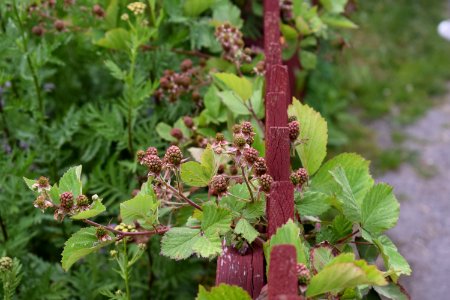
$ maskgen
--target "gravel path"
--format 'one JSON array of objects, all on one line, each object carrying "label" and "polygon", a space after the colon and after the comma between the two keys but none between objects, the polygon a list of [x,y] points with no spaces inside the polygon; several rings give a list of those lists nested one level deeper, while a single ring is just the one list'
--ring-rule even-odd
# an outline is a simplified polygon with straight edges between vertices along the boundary
[{"label": "gravel path", "polygon": [[[398,171],[388,173],[378,178],[379,181],[386,182],[394,186],[396,194],[401,202],[400,218],[397,227],[388,233],[397,245],[402,253],[411,264],[413,272],[412,277],[404,277],[401,281],[410,293],[413,300],[439,300],[450,299],[450,165],[450,92],[443,102],[429,111],[423,118],[413,125],[403,128],[408,137],[404,145],[406,149],[418,152],[417,161],[413,164],[421,167],[415,168],[408,164],[403,164]],[[374,126],[379,134],[379,141],[386,146],[386,136],[389,136],[389,128],[379,123]],[[431,173],[432,177],[424,177],[423,173]]]}]

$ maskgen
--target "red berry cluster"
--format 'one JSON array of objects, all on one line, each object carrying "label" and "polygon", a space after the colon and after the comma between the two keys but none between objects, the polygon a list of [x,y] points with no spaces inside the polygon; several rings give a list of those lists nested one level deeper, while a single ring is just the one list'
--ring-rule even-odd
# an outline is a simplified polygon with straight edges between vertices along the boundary
[{"label": "red berry cluster", "polygon": [[271,187],[273,182],[273,178],[269,174],[265,174],[259,177],[260,190],[265,193],[270,193]]},{"label": "red berry cluster", "polygon": [[283,21],[288,22],[292,20],[293,18],[293,1],[291,0],[280,0],[280,6],[281,16],[283,20]]},{"label": "red berry cluster", "polygon": [[173,168],[171,167],[179,168],[180,165],[183,158],[182,152],[178,146],[172,145],[167,150],[162,160],[158,155],[157,149],[153,147],[149,147],[146,151],[140,150],[137,153],[137,159],[140,164],[146,166],[149,172],[148,175],[151,176],[157,176],[166,168]]},{"label": "red berry cluster", "polygon": [[215,175],[211,181],[210,188],[210,193],[215,196],[219,198],[223,196],[227,193],[228,189],[228,184],[229,184],[228,180],[225,176],[221,175]]},{"label": "red berry cluster", "polygon": [[298,138],[300,133],[300,125],[298,121],[296,119],[290,118],[292,120],[288,122],[289,133],[289,137],[291,142],[295,142]]},{"label": "red berry cluster", "polygon": [[290,178],[291,181],[296,188],[297,189],[301,190],[302,186],[306,183],[308,182],[309,176],[307,171],[305,168],[301,168],[296,171],[291,173]]},{"label": "red berry cluster", "polygon": [[224,52],[223,56],[225,59],[238,65],[251,62],[251,56],[254,52],[249,48],[244,48],[243,34],[239,29],[235,27],[228,23],[224,23],[217,27],[216,26],[215,34],[216,38],[221,45]]},{"label": "red berry cluster", "polygon": [[306,265],[299,263],[296,267],[297,277],[298,275],[299,284],[304,285],[308,284],[311,278],[310,272]]},{"label": "red berry cluster", "polygon": [[162,98],[166,98],[171,102],[175,102],[180,97],[189,93],[191,93],[193,101],[197,103],[201,100],[201,96],[199,90],[200,87],[205,81],[202,70],[204,66],[194,67],[193,62],[189,59],[185,59],[180,66],[180,72],[178,73],[172,70],[165,70],[163,75],[160,79],[160,88],[155,93],[156,99],[161,100]]},{"label": "red berry cluster", "polygon": [[74,204],[74,197],[72,192],[65,192],[60,195],[60,207],[64,209],[66,211],[70,211],[72,208]]}]

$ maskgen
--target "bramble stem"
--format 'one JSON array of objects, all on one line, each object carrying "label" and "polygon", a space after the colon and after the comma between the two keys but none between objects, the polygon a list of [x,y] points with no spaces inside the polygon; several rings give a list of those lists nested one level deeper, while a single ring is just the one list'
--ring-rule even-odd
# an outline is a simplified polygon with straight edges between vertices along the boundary
[{"label": "bramble stem", "polygon": [[242,175],[246,184],[247,187],[249,191],[250,197],[252,202],[256,202],[255,201],[252,190],[251,189],[250,185],[248,181],[248,179],[246,175],[244,167],[241,167]]},{"label": "bramble stem", "polygon": [[183,194],[179,191],[168,184],[162,179],[160,181],[169,189],[173,192],[180,198],[188,203],[195,208],[201,211],[203,211],[202,210],[201,206],[200,206],[188,198]]}]

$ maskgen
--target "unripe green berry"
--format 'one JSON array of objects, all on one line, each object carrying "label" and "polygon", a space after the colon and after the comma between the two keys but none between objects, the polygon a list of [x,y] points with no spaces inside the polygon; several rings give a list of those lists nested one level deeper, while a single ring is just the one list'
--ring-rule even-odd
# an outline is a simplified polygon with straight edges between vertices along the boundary
[{"label": "unripe green berry", "polygon": [[233,144],[234,142],[235,147],[239,148],[243,148],[246,144],[246,139],[243,134],[235,134]]}]

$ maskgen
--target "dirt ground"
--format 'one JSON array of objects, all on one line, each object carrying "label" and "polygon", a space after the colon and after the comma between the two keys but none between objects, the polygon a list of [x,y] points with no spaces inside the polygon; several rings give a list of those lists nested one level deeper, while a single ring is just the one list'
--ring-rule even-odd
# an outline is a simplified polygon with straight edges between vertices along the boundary
[{"label": "dirt ground", "polygon": [[[402,129],[403,133],[407,136],[404,146],[407,150],[414,151],[416,155],[412,163],[405,163],[396,171],[387,173],[380,177],[377,181],[386,182],[394,186],[395,192],[401,203],[400,217],[397,227],[390,231],[388,233],[397,245],[403,256],[410,262],[413,272],[412,276],[403,278],[401,282],[411,294],[412,299],[423,300],[439,300],[450,299],[450,154],[450,92],[440,103],[429,111],[424,117],[415,123]],[[390,126],[383,122],[374,125],[382,147],[390,147]]]}]

